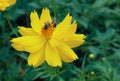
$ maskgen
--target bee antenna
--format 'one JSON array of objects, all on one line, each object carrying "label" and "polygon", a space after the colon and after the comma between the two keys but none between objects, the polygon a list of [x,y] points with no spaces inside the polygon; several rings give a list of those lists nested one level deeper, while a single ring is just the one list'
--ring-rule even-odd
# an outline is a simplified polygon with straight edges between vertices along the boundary
[{"label": "bee antenna", "polygon": [[57,22],[56,24],[56,19],[55,16],[52,22],[53,26],[56,27]]}]

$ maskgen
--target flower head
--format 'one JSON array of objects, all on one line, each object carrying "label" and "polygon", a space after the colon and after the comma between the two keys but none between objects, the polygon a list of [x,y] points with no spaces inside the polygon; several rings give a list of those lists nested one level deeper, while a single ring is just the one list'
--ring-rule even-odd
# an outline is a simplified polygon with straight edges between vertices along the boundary
[{"label": "flower head", "polygon": [[32,28],[20,27],[19,26],[19,31],[22,36],[17,38],[14,38],[10,41],[12,42],[12,46],[17,50],[22,51],[26,51],[30,53],[29,57],[28,58],[28,64],[33,66],[36,67],[40,65],[45,61],[50,65],[53,66],[62,66],[62,61],[67,62],[71,62],[79,58],[77,56],[71,48],[76,47],[80,45],[84,42],[85,35],[83,34],[75,34],[77,26],[77,24],[75,20],[72,24],[71,22],[72,18],[73,17],[68,14],[62,22],[57,25],[56,24],[56,20],[51,18],[50,14],[49,9],[46,8],[42,10],[42,15],[41,13],[40,19],[36,11],[30,13],[31,24]]},{"label": "flower head", "polygon": [[0,0],[0,10],[4,11],[5,9],[6,11],[6,8],[16,3],[16,0]]}]

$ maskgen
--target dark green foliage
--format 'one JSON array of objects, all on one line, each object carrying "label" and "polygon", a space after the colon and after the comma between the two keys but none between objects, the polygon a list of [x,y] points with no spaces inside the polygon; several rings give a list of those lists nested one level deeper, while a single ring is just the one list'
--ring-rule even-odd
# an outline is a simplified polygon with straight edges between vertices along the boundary
[{"label": "dark green foliage", "polygon": [[[53,81],[120,81],[120,26],[120,0],[17,0],[16,4],[10,7],[5,11],[0,11],[0,81]],[[85,43],[81,46],[74,49],[74,50],[79,57],[79,60],[69,64],[67,63],[63,63],[63,67],[62,68],[56,67],[51,67],[49,66],[45,63],[37,68],[33,68],[27,65],[27,58],[28,54],[24,52],[19,52],[12,48],[10,44],[10,39],[14,37],[16,37],[10,27],[6,19],[6,15],[14,27],[13,31],[14,30],[18,34],[18,30],[17,26],[25,26],[30,27],[30,21],[29,16],[31,11],[36,10],[40,15],[41,13],[41,9],[47,7],[50,9],[52,17],[56,17],[57,19],[57,23],[58,23],[63,20],[65,16],[69,13],[73,16],[73,20],[76,20],[78,24],[78,28],[76,33],[82,33],[86,35],[86,39]],[[88,57],[91,53],[95,55],[95,58],[92,59]]]}]

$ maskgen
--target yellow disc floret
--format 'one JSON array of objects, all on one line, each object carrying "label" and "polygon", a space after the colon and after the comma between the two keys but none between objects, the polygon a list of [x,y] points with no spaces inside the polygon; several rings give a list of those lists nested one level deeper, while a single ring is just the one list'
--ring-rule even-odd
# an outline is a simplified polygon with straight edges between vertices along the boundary
[{"label": "yellow disc floret", "polygon": [[42,29],[42,33],[45,37],[50,38],[52,35],[54,30],[54,26],[48,22],[47,22]]}]

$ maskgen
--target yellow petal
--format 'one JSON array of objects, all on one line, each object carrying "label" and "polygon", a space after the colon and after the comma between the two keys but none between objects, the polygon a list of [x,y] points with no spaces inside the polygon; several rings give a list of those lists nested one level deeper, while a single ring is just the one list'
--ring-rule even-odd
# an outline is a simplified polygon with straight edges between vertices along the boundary
[{"label": "yellow petal", "polygon": [[[39,50],[40,48],[41,50],[41,47],[45,44],[46,40],[41,36],[24,36],[22,37],[14,38],[10,41],[14,43],[12,44],[18,44],[23,45],[20,47],[23,47],[24,51],[31,52],[35,52]],[[17,50],[19,50],[17,46],[15,45],[12,46]]]},{"label": "yellow petal", "polygon": [[74,34],[75,33],[77,29],[77,24],[75,20],[71,25],[72,26],[68,29],[69,33]]},{"label": "yellow petal", "polygon": [[44,50],[45,47],[42,47],[41,49],[34,53],[31,53],[28,58],[28,63],[31,67],[32,66],[36,67],[40,65],[44,62],[45,59]]},{"label": "yellow petal", "polygon": [[59,55],[56,49],[57,48],[55,48],[49,45],[51,44],[47,43],[45,53],[45,59],[49,65],[54,66],[58,66],[62,67],[62,63]]},{"label": "yellow petal", "polygon": [[56,47],[59,43],[56,39],[52,38],[49,40],[49,44],[53,47]]},{"label": "yellow petal", "polygon": [[22,27],[24,26],[19,26],[19,30],[20,34],[24,36],[31,35],[37,35],[37,34],[32,28]]},{"label": "yellow petal", "polygon": [[87,37],[83,34],[72,34],[74,35],[69,36],[65,38],[64,37],[63,43],[67,44],[69,47],[73,48],[79,46],[84,43],[84,38]]},{"label": "yellow petal", "polygon": [[32,12],[31,12],[30,16],[31,24],[32,28],[38,33],[41,33],[41,26],[39,17],[36,11]]},{"label": "yellow petal", "polygon": [[19,26],[19,30],[20,34],[24,36],[31,35],[37,35],[37,34],[32,28],[22,27],[24,26]]},{"label": "yellow petal", "polygon": [[[54,35],[58,37],[60,36],[69,35],[71,33],[67,33],[65,32],[70,32],[66,30],[70,29],[71,25],[72,16],[71,16],[68,14],[63,21],[59,24],[57,26],[55,29],[55,31],[53,33],[53,38],[54,36]],[[65,35],[65,33],[66,33],[66,34]]]},{"label": "yellow petal", "polygon": [[51,23],[52,22],[52,18],[51,18],[49,9],[47,8],[43,9],[42,8],[42,12],[40,18],[40,25],[43,27],[46,22],[50,22]]},{"label": "yellow petal", "polygon": [[12,5],[16,3],[16,0],[8,0],[8,2],[11,6]]},{"label": "yellow petal", "polygon": [[8,0],[0,0],[0,10],[5,11],[3,10],[7,10],[5,9],[10,6],[8,2]]},{"label": "yellow petal", "polygon": [[19,51],[24,51],[24,50],[22,45],[18,43],[12,43],[14,44],[10,44],[17,49]]},{"label": "yellow petal", "polygon": [[77,55],[75,54],[73,50],[68,47],[67,45],[63,44],[62,44],[57,47],[57,48],[59,52],[59,54],[61,58],[64,62],[71,62],[77,59],[78,59]]},{"label": "yellow petal", "polygon": [[0,10],[4,11],[5,9],[6,11],[6,7],[2,6],[1,5]]}]

